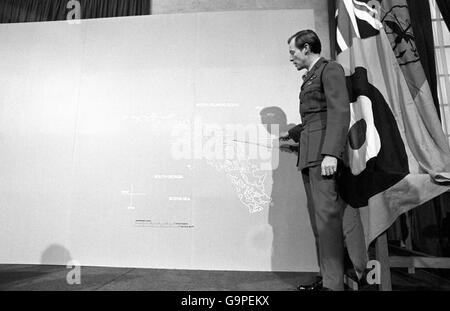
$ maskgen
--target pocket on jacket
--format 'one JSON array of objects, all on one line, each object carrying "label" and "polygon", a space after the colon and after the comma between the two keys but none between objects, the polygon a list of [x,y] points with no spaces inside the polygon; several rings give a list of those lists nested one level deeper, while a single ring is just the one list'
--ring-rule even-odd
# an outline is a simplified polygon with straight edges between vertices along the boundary
[{"label": "pocket on jacket", "polygon": [[324,102],[325,104],[326,99],[325,94],[319,89],[312,89],[314,90],[309,90],[304,94],[303,99],[308,102]]},{"label": "pocket on jacket", "polygon": [[307,161],[312,162],[321,161],[322,157],[321,152],[324,140],[326,128],[326,124],[319,122],[311,124],[308,133],[308,146]]},{"label": "pocket on jacket", "polygon": [[[327,129],[326,128],[326,119],[323,117],[319,118],[314,118],[314,120],[310,121],[307,126],[308,128],[308,132],[314,132]],[[315,115],[318,116],[318,114]]]}]

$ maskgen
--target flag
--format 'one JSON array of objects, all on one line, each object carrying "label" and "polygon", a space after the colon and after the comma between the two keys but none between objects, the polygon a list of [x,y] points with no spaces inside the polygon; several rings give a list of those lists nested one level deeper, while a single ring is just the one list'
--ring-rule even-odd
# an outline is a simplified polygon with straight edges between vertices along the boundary
[{"label": "flag", "polygon": [[414,35],[408,22],[409,16],[406,1],[400,0],[367,1],[341,0],[337,4],[336,19],[336,31],[337,61],[344,67],[351,101],[351,118],[345,163],[338,178],[338,183],[342,197],[351,207],[355,208],[361,221],[364,233],[366,247],[380,234],[387,230],[400,215],[450,189],[450,148],[443,132],[414,42]]}]

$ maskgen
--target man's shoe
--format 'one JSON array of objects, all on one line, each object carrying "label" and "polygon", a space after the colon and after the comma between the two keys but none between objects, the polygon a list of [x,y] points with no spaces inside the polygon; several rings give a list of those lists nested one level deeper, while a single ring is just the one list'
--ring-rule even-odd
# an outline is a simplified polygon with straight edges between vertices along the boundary
[{"label": "man's shoe", "polygon": [[318,280],[310,284],[304,285],[302,284],[297,287],[297,290],[300,291],[319,291],[323,289],[324,288],[323,285],[322,278],[318,278]]}]

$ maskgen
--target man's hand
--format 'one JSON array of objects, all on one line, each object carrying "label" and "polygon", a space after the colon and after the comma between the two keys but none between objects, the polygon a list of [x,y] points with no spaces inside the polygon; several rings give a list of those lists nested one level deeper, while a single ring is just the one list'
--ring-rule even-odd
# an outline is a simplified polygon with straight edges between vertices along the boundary
[{"label": "man's hand", "polygon": [[279,148],[282,152],[293,153],[298,153],[298,146],[286,144],[283,144],[279,146]]},{"label": "man's hand", "polygon": [[331,176],[336,172],[337,168],[337,158],[328,155],[324,157],[324,158],[321,165],[321,170],[322,176]]},{"label": "man's hand", "polygon": [[291,139],[290,134],[287,132],[284,132],[280,133],[280,135],[279,140],[282,141],[287,141]]}]

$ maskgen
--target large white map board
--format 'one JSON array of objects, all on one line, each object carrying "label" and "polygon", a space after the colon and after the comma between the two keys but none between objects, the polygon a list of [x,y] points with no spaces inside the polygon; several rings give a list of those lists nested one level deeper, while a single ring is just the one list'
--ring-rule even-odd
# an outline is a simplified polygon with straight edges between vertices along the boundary
[{"label": "large white map board", "polygon": [[[317,271],[316,255],[300,173],[296,169],[296,155],[269,148],[275,136],[270,136],[261,123],[260,111],[265,107],[277,106],[286,113],[288,123],[299,123],[298,98],[300,75],[289,62],[287,38],[298,30],[314,26],[313,10],[273,10],[184,14],[85,20],[78,24],[55,22],[0,25],[0,259],[0,263],[64,264],[73,259],[84,265],[190,269],[275,271]],[[250,147],[257,146],[257,159],[240,158],[229,161],[220,157],[226,150]],[[242,126],[249,135],[232,140],[226,133],[226,127]]]}]

